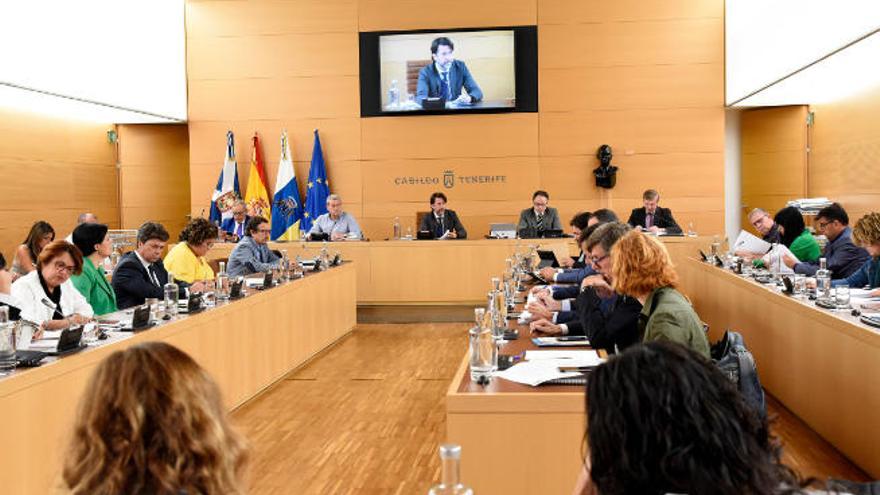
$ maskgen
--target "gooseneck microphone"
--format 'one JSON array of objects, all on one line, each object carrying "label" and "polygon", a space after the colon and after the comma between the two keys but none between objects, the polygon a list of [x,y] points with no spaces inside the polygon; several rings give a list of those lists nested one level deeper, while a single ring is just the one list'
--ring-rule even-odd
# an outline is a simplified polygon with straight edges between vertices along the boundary
[{"label": "gooseneck microphone", "polygon": [[58,305],[56,305],[46,298],[42,298],[41,300],[42,304],[48,308],[53,310],[54,314],[58,314],[62,319],[66,319],[68,317],[65,315],[59,310]]}]

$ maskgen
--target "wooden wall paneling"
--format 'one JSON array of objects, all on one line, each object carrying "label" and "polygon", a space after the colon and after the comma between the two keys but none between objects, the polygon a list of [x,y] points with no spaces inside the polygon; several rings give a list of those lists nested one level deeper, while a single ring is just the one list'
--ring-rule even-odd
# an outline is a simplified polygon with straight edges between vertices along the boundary
[{"label": "wooden wall paneling", "polygon": [[719,88],[723,88],[724,69],[722,63],[698,63],[688,64],[547,68],[540,71],[539,87],[541,110],[545,112],[561,112],[591,110],[652,109],[707,107],[716,108],[723,103]]},{"label": "wooden wall paneling", "polygon": [[612,22],[589,24],[557,25],[542,25],[539,31],[539,63],[541,69],[592,66],[603,66],[708,63],[723,63],[723,18],[708,19],[679,19],[658,21]]},{"label": "wooden wall paneling", "polygon": [[220,79],[269,79],[293,77],[309,77],[343,75],[356,77],[359,71],[358,64],[357,36],[356,31],[332,33],[293,33],[264,35],[228,36],[205,38],[192,38],[187,42],[188,64],[188,77],[189,81]]},{"label": "wooden wall paneling", "polygon": [[537,24],[537,3],[533,0],[489,0],[481,2],[472,2],[465,0],[451,0],[444,3],[440,9],[433,4],[409,0],[359,0],[359,30],[364,31],[448,28],[495,26],[532,25]]},{"label": "wooden wall paneling", "polygon": [[262,35],[292,33],[344,33],[357,32],[358,0],[271,0],[255,2],[244,0],[218,2],[210,0],[191,0],[186,2],[186,28],[187,38],[212,38],[228,36]]},{"label": "wooden wall paneling", "polygon": [[789,106],[743,111],[741,123],[742,143],[742,165],[741,169],[743,213],[742,224],[743,229],[752,229],[748,221],[747,212],[756,207],[761,207],[773,214],[789,200],[807,196],[807,129],[806,124],[807,106]]},{"label": "wooden wall paneling", "polygon": [[577,24],[615,21],[619,22],[669,20],[711,18],[723,18],[724,11],[722,2],[708,2],[701,0],[673,0],[661,2],[646,2],[638,0],[622,0],[615,2],[607,2],[600,0],[538,0],[539,21],[542,25],[559,24]]},{"label": "wooden wall paneling", "polygon": [[538,148],[538,118],[536,114],[526,113],[498,114],[447,115],[430,118],[406,117],[372,118],[363,120],[361,150],[364,160],[398,158],[508,157],[513,156],[536,156]]},{"label": "wooden wall paneling", "polygon": [[543,112],[540,116],[541,137],[540,152],[542,156],[577,155],[593,155],[600,144],[605,143],[611,144],[617,153],[720,152],[723,148],[724,110],[719,104],[718,108],[625,110],[564,112]]}]

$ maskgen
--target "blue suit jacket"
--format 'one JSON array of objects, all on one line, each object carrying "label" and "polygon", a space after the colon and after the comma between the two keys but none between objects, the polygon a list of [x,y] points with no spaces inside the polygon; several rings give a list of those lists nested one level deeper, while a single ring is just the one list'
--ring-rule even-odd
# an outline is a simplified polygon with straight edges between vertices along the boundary
[{"label": "blue suit jacket", "polygon": [[[449,72],[451,96],[447,101],[456,100],[461,94],[463,86],[474,101],[482,100],[483,93],[469,71],[465,63],[459,60],[454,60]],[[420,70],[417,84],[416,101],[420,106],[425,98],[432,97],[444,97],[443,82],[434,62],[433,61]]]},{"label": "blue suit jacket", "polygon": [[[220,230],[232,234],[234,233],[235,225],[235,221],[233,217],[230,217],[223,220],[220,227]],[[251,218],[247,214],[243,223],[243,234],[246,235],[246,229],[247,225]]]}]

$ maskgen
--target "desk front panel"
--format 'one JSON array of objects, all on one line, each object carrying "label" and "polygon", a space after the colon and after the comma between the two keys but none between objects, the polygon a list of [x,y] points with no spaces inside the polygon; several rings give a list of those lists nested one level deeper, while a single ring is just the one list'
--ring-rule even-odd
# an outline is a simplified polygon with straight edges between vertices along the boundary
[{"label": "desk front panel", "polygon": [[30,370],[20,370],[0,381],[0,436],[7,446],[0,453],[0,477],[3,481],[2,493],[13,494],[47,493],[57,482],[79,399],[91,374],[100,361],[114,351],[147,341],[162,341],[175,345],[189,354],[212,375],[222,391],[225,404],[231,409],[251,398],[322,349],[353,329],[356,321],[355,283],[355,265],[346,264],[340,267],[310,276],[189,317],[184,317],[136,335],[115,336],[108,343]]},{"label": "desk front panel", "polygon": [[855,463],[876,478],[880,478],[880,331],[861,323],[845,311],[833,312],[819,309],[811,302],[790,297],[716,267],[692,259],[687,261],[685,284],[699,316],[710,325],[712,340],[716,340],[728,328],[740,332],[757,362],[759,377],[765,389]]}]

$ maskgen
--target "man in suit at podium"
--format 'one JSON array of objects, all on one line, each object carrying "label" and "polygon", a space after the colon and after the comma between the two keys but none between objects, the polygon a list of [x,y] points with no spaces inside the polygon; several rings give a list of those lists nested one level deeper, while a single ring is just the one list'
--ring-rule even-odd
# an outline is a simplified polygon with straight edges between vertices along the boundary
[{"label": "man in suit at podium", "polygon": [[232,207],[232,217],[223,220],[221,224],[220,230],[234,242],[237,242],[245,236],[247,225],[251,218],[247,213],[246,203],[242,200],[237,200]]},{"label": "man in suit at podium", "polygon": [[424,216],[419,227],[419,231],[430,231],[435,239],[466,239],[467,233],[454,210],[446,209],[447,197],[441,192],[436,192],[431,195],[430,200],[432,212]]},{"label": "man in suit at podium", "polygon": [[527,238],[542,237],[544,232],[553,230],[558,231],[562,231],[562,225],[558,213],[556,209],[548,206],[549,200],[549,195],[546,191],[538,190],[533,195],[533,207],[522,211],[518,222],[517,231],[520,237]]},{"label": "man in suit at podium", "polygon": [[[421,105],[426,98],[431,97],[441,98],[448,102],[467,105],[479,101],[483,98],[482,92],[463,61],[455,60],[453,55],[454,47],[453,41],[446,37],[438,37],[431,43],[432,63],[427,65],[420,70],[417,84],[416,97],[416,102]],[[462,92],[463,87],[467,93]]]},{"label": "man in suit at podium", "polygon": [[162,261],[162,254],[170,235],[160,223],[146,222],[138,229],[137,244],[137,249],[124,255],[113,272],[112,283],[116,296],[118,309],[123,309],[144,304],[146,298],[164,299],[164,286],[168,281],[168,274]]},{"label": "man in suit at podium", "polygon": [[679,234],[683,231],[676,222],[673,217],[670,209],[659,207],[660,194],[657,190],[649,189],[643,193],[643,207],[639,208],[633,209],[628,221],[631,226],[638,229],[654,233],[660,233]]}]

